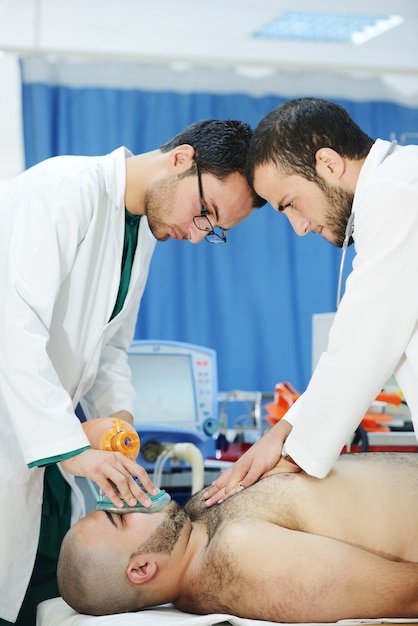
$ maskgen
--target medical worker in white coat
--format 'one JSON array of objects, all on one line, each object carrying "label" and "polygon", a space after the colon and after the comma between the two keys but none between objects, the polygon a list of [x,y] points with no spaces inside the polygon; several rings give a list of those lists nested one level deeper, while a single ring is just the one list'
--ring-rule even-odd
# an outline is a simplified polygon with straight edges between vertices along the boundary
[{"label": "medical worker in white coat", "polygon": [[[85,476],[95,481],[118,507],[124,502],[151,504],[147,494],[157,492],[145,470],[122,454],[91,449],[75,410],[79,402],[88,418],[116,415],[132,423],[134,400],[126,353],[132,341],[141,298],[156,240],[226,241],[225,231],[247,217],[254,207],[265,203],[251,192],[245,177],[245,158],[252,129],[242,122],[209,120],[193,124],[160,149],[134,156],[123,147],[103,157],[62,156],[49,159],[27,170],[0,191],[0,501],[0,622],[34,626],[36,602],[57,595],[55,567],[61,540],[69,525],[84,513],[82,498],[73,476]],[[132,478],[133,474],[141,480],[144,492]],[[122,499],[115,492],[111,483],[115,484]],[[36,566],[30,583],[36,555]]]},{"label": "medical worker in white coat", "polygon": [[214,483],[206,495],[208,506],[240,487],[249,486],[280,460],[284,443],[290,469],[297,471],[301,468],[311,475],[321,478],[327,475],[374,400],[393,373],[408,403],[416,434],[418,430],[418,145],[403,146],[379,139],[374,141],[362,131],[342,107],[322,99],[302,98],[283,103],[263,118],[255,130],[250,148],[247,175],[252,187],[278,211],[286,215],[297,234],[316,233],[343,249],[354,239],[356,256],[330,333],[327,351],[321,356],[306,390],[279,422]]}]

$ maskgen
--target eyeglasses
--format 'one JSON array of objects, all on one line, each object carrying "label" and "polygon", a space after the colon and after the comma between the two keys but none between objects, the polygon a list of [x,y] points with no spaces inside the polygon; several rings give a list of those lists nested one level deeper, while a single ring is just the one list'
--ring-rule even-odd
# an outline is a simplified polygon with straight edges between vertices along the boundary
[{"label": "eyeglasses", "polygon": [[208,242],[217,244],[220,243],[226,243],[226,233],[224,229],[217,226],[213,227],[207,215],[208,212],[203,203],[204,201],[200,167],[197,161],[196,162],[198,180],[200,201],[201,205],[201,212],[199,216],[193,217],[193,221],[197,229],[207,233],[205,237]]}]

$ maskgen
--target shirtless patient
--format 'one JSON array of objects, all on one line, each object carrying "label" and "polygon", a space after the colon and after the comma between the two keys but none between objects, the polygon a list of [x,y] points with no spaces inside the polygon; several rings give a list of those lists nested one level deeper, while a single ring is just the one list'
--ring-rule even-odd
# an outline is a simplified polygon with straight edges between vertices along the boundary
[{"label": "shirtless patient", "polygon": [[341,456],[327,478],[320,480],[302,473],[282,473],[279,463],[278,471],[214,507],[206,508],[202,491],[192,497],[182,509],[174,501],[155,514],[136,513],[117,515],[96,510],[74,525],[64,539],[58,567],[58,580],[62,596],[76,611],[96,615],[134,611],[145,607],[171,602],[179,609],[194,613],[226,613],[253,619],[292,622],[316,622],[355,618],[418,617],[418,455],[403,453],[367,453]]}]

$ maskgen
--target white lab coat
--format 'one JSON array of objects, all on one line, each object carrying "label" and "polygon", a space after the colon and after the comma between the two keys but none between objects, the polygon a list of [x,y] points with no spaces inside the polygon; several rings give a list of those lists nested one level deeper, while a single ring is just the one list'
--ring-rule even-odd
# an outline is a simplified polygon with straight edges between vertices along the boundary
[{"label": "white lab coat", "polygon": [[[35,467],[28,470],[29,463],[70,452],[89,444],[73,409],[83,397],[83,406],[89,417],[105,416],[123,408],[133,412],[134,391],[129,379],[126,351],[132,341],[138,310],[155,244],[145,216],[141,219],[136,253],[128,292],[123,310],[109,323],[118,292],[124,235],[125,158],[131,154],[123,147],[104,157],[56,157],[31,168],[9,184],[0,194],[0,499],[0,616],[12,622],[16,617],[28,584],[35,559],[40,525],[44,469]],[[73,509],[73,520],[83,512],[82,502]]]},{"label": "white lab coat", "polygon": [[320,358],[307,389],[286,414],[286,420],[293,424],[293,429],[286,442],[286,450],[306,472],[321,478],[328,473],[344,446],[348,442],[367,410],[393,372],[410,408],[416,434],[418,430],[418,146],[391,147],[390,141],[376,140],[359,175],[353,206],[355,216],[354,237],[356,254],[343,297],[330,333],[328,349]]}]

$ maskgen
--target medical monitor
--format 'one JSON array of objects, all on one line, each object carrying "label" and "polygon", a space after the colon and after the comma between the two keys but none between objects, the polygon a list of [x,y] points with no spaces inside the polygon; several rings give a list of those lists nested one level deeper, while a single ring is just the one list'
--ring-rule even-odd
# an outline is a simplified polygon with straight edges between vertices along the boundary
[{"label": "medical monitor", "polygon": [[326,313],[320,313],[312,315],[312,372],[314,371],[322,353],[327,351],[329,334],[332,325],[335,317],[335,312],[328,312]]},{"label": "medical monitor", "polygon": [[[150,340],[134,341],[128,353],[128,360],[132,374],[132,379],[136,394],[134,414],[134,424],[140,436],[142,451],[150,449],[150,440],[155,444],[169,442],[193,442],[200,448],[204,457],[211,455],[214,449],[213,435],[218,427],[218,395],[216,354],[214,350],[205,347],[179,342]],[[149,468],[146,458],[140,458],[139,462]]]}]

